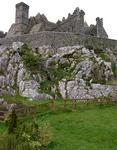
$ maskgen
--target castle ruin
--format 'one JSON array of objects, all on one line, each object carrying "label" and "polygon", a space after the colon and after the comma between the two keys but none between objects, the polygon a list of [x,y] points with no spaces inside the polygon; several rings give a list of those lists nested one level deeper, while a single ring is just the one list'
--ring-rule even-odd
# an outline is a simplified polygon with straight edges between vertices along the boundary
[{"label": "castle ruin", "polygon": [[85,13],[84,11],[77,8],[74,10],[73,14],[68,14],[68,16],[67,18],[63,17],[62,21],[58,21],[57,23],[53,23],[49,21],[48,20],[45,15],[39,13],[34,17],[30,17],[29,19],[29,6],[26,4],[22,2],[17,4],[16,5],[16,10],[15,23],[11,25],[11,26],[7,34],[7,37],[10,37],[16,35],[20,35],[27,34],[36,33],[44,31],[48,31],[63,32],[71,32],[83,35],[89,35],[102,38],[108,38],[108,36],[103,26],[103,19],[98,17],[97,19],[96,17],[96,25],[94,25],[88,26],[86,22],[84,20]]},{"label": "castle ruin", "polygon": [[8,32],[6,33],[0,32],[0,45],[4,45],[8,47],[12,47],[12,43],[15,42],[22,42],[28,44],[30,47],[35,48],[42,46],[60,47],[63,46],[71,46],[75,45],[80,44],[87,46],[87,45],[92,47],[95,48],[99,47],[103,49],[104,48],[108,48],[117,49],[117,41],[115,40],[108,39],[108,36],[103,26],[103,19],[98,17],[96,19],[96,25],[90,25],[89,27],[84,18],[85,17],[85,13],[84,11],[79,9],[80,8],[76,8],[72,14],[68,14],[67,18],[63,17],[62,21],[59,20],[55,23],[48,21],[48,20],[44,14],[42,14],[38,13],[37,15],[33,17],[29,17],[29,7],[26,3],[21,2],[17,4],[16,3],[16,8],[15,23],[12,24]]}]

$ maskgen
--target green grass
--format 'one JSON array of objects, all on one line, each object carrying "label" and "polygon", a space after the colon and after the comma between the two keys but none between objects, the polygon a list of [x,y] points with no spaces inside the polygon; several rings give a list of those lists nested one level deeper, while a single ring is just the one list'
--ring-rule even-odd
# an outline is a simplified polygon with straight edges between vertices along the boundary
[{"label": "green grass", "polygon": [[[70,101],[67,106],[67,111],[63,110],[63,104],[61,101],[57,102],[57,106],[59,106],[54,112],[50,110],[46,110],[45,112],[41,112],[34,115],[31,115],[24,118],[24,122],[30,122],[34,119],[38,122],[49,122],[52,127],[53,136],[54,142],[54,146],[53,150],[117,150],[117,105],[106,105],[101,107],[101,108],[97,105],[91,104],[87,105],[82,103],[78,103],[77,107],[77,111],[72,111],[71,106],[70,108],[71,104]],[[6,129],[2,123],[0,126],[0,134],[2,135],[3,133]],[[0,141],[0,145],[2,144]]]},{"label": "green grass", "polygon": [[117,107],[110,107],[101,109],[97,108],[89,110],[65,113],[53,114],[41,117],[43,121],[51,122],[49,123],[53,126],[54,137],[54,141],[56,144],[54,150],[80,150],[100,150],[98,149],[105,150],[116,150],[117,148],[117,125],[116,127],[117,121],[116,117],[117,115]]},{"label": "green grass", "polygon": [[0,150],[4,150],[3,147],[4,143],[5,145],[5,141],[7,130],[7,126],[0,122]]},{"label": "green grass", "polygon": [[112,58],[105,52],[101,50],[97,49],[95,49],[94,52],[101,57],[104,61],[108,62],[112,62]]}]

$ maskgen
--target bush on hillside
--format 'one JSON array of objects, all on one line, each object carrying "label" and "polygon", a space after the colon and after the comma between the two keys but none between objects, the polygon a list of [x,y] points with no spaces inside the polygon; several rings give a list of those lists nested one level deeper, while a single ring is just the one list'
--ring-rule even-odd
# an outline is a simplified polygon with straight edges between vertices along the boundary
[{"label": "bush on hillside", "polygon": [[44,124],[39,126],[37,123],[33,122],[34,123],[27,123],[23,125],[19,128],[18,127],[15,133],[16,134],[9,134],[5,140],[6,140],[6,142],[4,146],[4,150],[24,150],[22,149],[29,150],[47,150],[50,145],[51,145],[52,141],[52,134],[50,128],[51,127],[47,124]]}]

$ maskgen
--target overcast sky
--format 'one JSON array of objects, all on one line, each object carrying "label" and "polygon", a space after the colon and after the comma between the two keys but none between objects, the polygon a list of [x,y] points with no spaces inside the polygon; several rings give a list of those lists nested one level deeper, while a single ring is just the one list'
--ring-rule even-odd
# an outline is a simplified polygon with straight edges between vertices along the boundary
[{"label": "overcast sky", "polygon": [[[30,7],[29,15],[31,16],[35,16],[38,12],[43,13],[45,14],[49,21],[56,22],[59,18],[61,21],[62,17],[67,17],[68,13],[72,13],[76,7],[78,7],[83,10],[85,11],[85,20],[87,21],[88,25],[97,23],[95,21],[96,17],[102,17],[104,20],[104,26],[109,36],[109,38],[116,39],[117,39],[117,15],[117,0],[22,0],[23,2],[27,3]],[[21,0],[5,0],[1,0],[0,5],[0,30],[7,31],[10,27],[11,24],[15,22],[15,4],[21,2]]]}]

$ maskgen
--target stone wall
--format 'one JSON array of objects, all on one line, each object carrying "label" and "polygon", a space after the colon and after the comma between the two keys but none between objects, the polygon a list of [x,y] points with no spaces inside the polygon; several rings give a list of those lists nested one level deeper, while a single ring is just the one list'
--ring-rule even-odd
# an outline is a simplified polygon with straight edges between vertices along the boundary
[{"label": "stone wall", "polygon": [[54,47],[71,46],[80,44],[83,45],[94,48],[101,49],[106,48],[117,49],[117,41],[115,40],[101,38],[90,36],[76,34],[72,33],[62,32],[43,31],[45,32],[40,32],[33,34],[27,34],[19,36],[16,36],[8,38],[1,38],[0,41],[0,45],[5,45],[9,47],[11,47],[13,42],[17,42],[19,41],[25,43],[27,43],[29,46],[34,48],[42,46],[47,45]]}]

